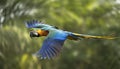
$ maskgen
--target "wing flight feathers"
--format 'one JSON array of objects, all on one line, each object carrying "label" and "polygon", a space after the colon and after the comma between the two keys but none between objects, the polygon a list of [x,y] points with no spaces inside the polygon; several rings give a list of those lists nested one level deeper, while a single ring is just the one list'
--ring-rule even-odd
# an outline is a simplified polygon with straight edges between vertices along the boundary
[{"label": "wing flight feathers", "polygon": [[60,53],[63,46],[64,41],[62,40],[57,39],[53,39],[49,38],[51,39],[48,38],[44,40],[46,41],[43,42],[43,44],[41,48],[35,55],[41,58],[42,59],[48,59],[46,58],[51,59],[57,56],[58,54],[59,56],[59,52]]}]

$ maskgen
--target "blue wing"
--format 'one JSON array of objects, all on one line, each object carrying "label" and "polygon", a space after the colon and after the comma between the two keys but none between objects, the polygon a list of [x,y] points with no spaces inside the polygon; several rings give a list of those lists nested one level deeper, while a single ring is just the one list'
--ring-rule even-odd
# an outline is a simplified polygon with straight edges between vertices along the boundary
[{"label": "blue wing", "polygon": [[41,22],[34,20],[30,21],[25,22],[26,27],[29,28],[36,28],[40,26],[38,25],[42,23]]},{"label": "blue wing", "polygon": [[25,22],[26,27],[29,28],[40,28],[45,27],[49,27],[50,25],[45,24],[42,22],[40,22],[36,20],[31,20],[33,21],[29,21]]},{"label": "blue wing", "polygon": [[48,38],[44,40],[42,47],[35,55],[38,56],[42,57],[40,58],[42,59],[46,59],[46,58],[50,59],[55,57],[56,56],[60,53],[65,40],[61,40],[57,39]]}]

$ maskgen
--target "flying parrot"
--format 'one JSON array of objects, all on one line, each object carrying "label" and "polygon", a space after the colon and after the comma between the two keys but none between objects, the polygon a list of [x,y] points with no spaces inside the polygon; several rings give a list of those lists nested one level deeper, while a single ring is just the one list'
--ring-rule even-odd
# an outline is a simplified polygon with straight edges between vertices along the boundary
[{"label": "flying parrot", "polygon": [[64,43],[66,39],[74,40],[78,40],[82,38],[87,38],[87,39],[91,38],[102,39],[114,39],[114,37],[110,36],[96,36],[81,34],[71,32],[65,31],[62,30],[57,28],[56,26],[52,26],[44,23],[42,22],[40,22],[36,20],[31,20],[33,21],[29,21],[25,22],[26,27],[32,29],[36,29],[38,30],[34,30],[30,31],[30,37],[38,37],[45,36],[46,38],[43,43],[41,49],[36,53],[35,54],[36,56],[41,58],[42,59],[52,59],[58,55],[59,55],[59,54],[61,51]]}]

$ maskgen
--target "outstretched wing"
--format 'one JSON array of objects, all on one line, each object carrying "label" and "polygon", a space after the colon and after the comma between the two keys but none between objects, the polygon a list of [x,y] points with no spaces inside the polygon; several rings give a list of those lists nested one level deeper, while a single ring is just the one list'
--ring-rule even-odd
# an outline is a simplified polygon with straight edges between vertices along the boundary
[{"label": "outstretched wing", "polygon": [[25,22],[26,27],[29,28],[38,28],[51,27],[57,29],[58,29],[58,27],[49,25],[42,22],[40,22],[36,20],[31,20],[33,21],[29,21]]},{"label": "outstretched wing", "polygon": [[43,23],[36,20],[31,20],[33,21],[26,21],[25,24],[27,28],[40,28],[41,27],[41,23],[42,25]]},{"label": "outstretched wing", "polygon": [[46,58],[50,59],[53,58],[59,54],[60,53],[65,40],[54,39],[52,38],[48,38],[44,40],[42,47],[35,55],[41,58],[42,59],[48,59]]}]

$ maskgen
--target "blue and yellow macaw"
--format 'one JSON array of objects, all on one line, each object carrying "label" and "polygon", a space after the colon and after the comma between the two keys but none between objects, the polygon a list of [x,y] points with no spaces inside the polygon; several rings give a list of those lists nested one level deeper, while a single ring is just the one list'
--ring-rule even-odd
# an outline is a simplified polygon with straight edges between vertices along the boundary
[{"label": "blue and yellow macaw", "polygon": [[31,21],[29,21],[25,23],[27,28],[37,29],[38,30],[34,30],[30,31],[30,37],[35,37],[46,36],[46,39],[45,39],[41,48],[35,55],[41,58],[42,59],[51,59],[57,56],[61,51],[64,43],[66,39],[74,40],[78,40],[82,38],[96,38],[100,39],[98,38],[103,39],[114,39],[114,37],[110,36],[97,36],[87,35],[74,33],[66,31],[61,30],[54,26],[49,25],[35,20]]}]

